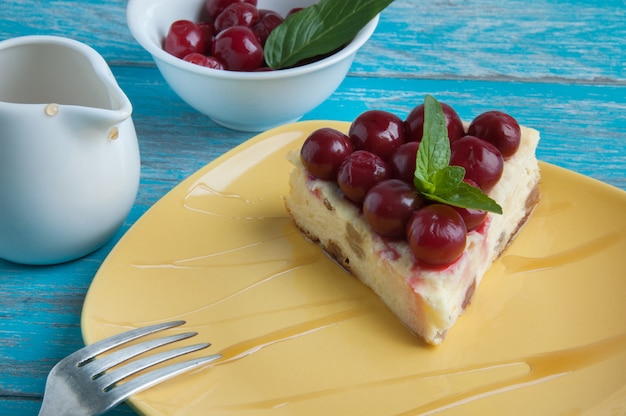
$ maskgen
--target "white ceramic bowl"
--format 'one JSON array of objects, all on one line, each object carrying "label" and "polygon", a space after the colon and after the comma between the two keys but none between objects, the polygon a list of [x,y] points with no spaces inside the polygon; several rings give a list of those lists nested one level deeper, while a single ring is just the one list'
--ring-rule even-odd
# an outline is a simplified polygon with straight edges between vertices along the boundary
[{"label": "white ceramic bowl", "polygon": [[[163,41],[172,22],[179,19],[198,21],[204,9],[205,0],[130,0],[127,9],[127,20],[131,32],[140,45],[150,53],[161,73],[172,89],[187,103],[219,124],[232,129],[244,131],[261,131],[297,120],[327,99],[338,87],[345,77],[359,48],[370,38],[378,23],[378,15],[362,29],[352,42],[338,52],[322,60],[296,68],[275,71],[257,72],[240,72],[210,69],[186,62],[165,52],[162,47]],[[318,2],[314,0],[258,0],[258,7],[276,11],[284,15],[293,7],[303,7]]]}]

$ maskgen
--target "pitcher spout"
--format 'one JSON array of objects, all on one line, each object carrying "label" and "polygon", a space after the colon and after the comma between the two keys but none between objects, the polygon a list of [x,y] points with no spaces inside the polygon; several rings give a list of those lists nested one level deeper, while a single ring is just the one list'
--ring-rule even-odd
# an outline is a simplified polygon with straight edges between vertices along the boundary
[{"label": "pitcher spout", "polygon": [[105,60],[95,50],[80,42],[65,38],[50,36],[27,36],[0,42],[0,71],[3,75],[0,79],[0,101],[3,105],[3,111],[8,111],[11,105],[26,104],[36,106],[45,106],[45,115],[52,117],[61,117],[94,129],[110,129],[128,119],[132,112],[132,106],[128,98],[120,88]]}]

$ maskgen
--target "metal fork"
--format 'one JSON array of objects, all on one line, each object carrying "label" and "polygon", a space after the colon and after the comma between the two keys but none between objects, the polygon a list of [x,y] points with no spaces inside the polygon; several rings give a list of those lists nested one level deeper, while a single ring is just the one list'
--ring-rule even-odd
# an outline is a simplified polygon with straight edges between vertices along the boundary
[{"label": "metal fork", "polygon": [[124,401],[130,396],[187,371],[220,358],[220,353],[170,365],[138,376],[118,385],[117,383],[140,371],[173,358],[208,347],[210,343],[201,343],[151,355],[107,372],[111,368],[143,353],[165,345],[195,336],[197,332],[188,332],[145,341],[111,353],[101,358],[95,358],[100,354],[141,337],[181,325],[186,322],[181,320],[136,329],[107,338],[77,351],[60,361],[51,371],[48,376],[41,410],[38,416],[93,416],[102,414]]}]

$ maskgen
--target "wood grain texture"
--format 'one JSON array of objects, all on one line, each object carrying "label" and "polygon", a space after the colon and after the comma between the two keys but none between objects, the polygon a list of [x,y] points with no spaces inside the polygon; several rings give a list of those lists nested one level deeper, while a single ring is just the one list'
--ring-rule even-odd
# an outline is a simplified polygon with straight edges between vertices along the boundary
[{"label": "wood grain texture", "polygon": [[383,18],[373,39],[365,48],[354,69],[358,72],[374,72],[378,70],[391,75],[460,79],[507,79],[603,83],[624,85],[626,81],[626,64],[624,58],[624,39],[626,35],[626,8],[623,0],[616,0],[601,2],[540,0],[536,1],[508,0],[499,2],[490,0],[447,0],[429,1],[408,0],[394,2],[383,14]]},{"label": "wood grain texture", "polygon": [[[624,40],[626,36],[626,6],[623,0],[608,0],[600,3],[581,0],[536,0],[531,3],[521,0],[438,0],[434,1],[412,0],[396,0],[383,12],[380,24],[372,38],[359,54],[353,67],[354,72],[388,76],[503,79],[585,82],[625,85],[626,81],[626,61],[624,57]],[[55,34],[72,37],[93,46],[112,64],[152,64],[151,58],[133,39],[125,23],[125,1],[34,1],[19,0],[8,3],[0,17],[0,39],[29,34]]]},{"label": "wood grain texture", "polygon": [[[357,56],[347,79],[325,103],[306,115],[305,119],[350,120],[366,109],[386,109],[403,117],[429,93],[455,107],[466,120],[485,110],[500,109],[511,113],[523,124],[540,129],[542,138],[537,155],[543,160],[573,170],[626,190],[626,3],[622,0],[595,2],[579,0],[541,0],[526,2],[519,0],[396,0],[382,15],[376,33]],[[58,360],[81,346],[80,315],[85,293],[101,262],[124,232],[151,206],[187,176],[253,135],[224,129],[184,104],[165,83],[148,55],[133,39],[125,24],[125,0],[59,1],[16,1],[0,3],[0,40],[23,35],[48,34],[71,37],[89,44],[104,56],[134,107],[133,117],[139,138],[142,161],[141,184],[137,201],[123,227],[105,247],[78,261],[55,266],[32,267],[0,262],[0,415],[35,415],[39,406],[47,372]],[[124,405],[109,414],[114,415],[135,414]]]}]

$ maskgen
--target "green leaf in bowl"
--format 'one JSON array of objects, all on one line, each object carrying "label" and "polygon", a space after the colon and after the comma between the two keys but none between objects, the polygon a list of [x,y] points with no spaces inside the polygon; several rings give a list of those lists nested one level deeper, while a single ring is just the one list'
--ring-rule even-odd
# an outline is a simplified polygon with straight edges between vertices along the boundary
[{"label": "green leaf in bowl", "polygon": [[350,42],[363,27],[394,0],[322,0],[318,3],[308,7],[290,16],[270,34],[265,45],[264,52],[267,65],[274,69],[279,69],[291,67],[304,60],[332,52]]}]

